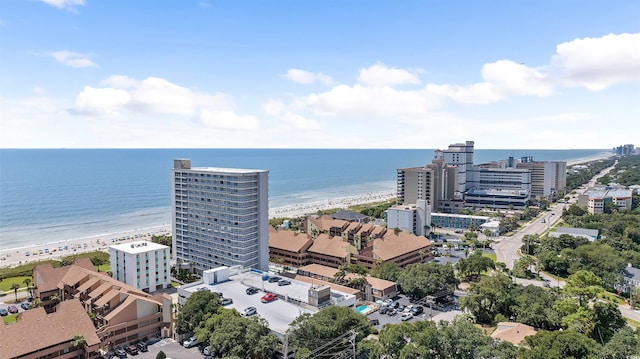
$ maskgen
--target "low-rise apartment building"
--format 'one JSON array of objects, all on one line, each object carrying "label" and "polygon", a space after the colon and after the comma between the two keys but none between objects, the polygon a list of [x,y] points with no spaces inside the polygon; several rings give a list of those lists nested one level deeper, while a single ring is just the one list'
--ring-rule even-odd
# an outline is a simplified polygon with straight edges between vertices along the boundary
[{"label": "low-rise apartment building", "polygon": [[431,206],[424,200],[419,200],[414,204],[394,205],[387,210],[387,228],[398,228],[409,232],[418,236],[428,236],[431,230]]},{"label": "low-rise apartment building", "polygon": [[319,264],[336,268],[346,264],[361,264],[371,268],[381,262],[392,261],[401,266],[420,262],[428,258],[431,252],[431,243],[427,238],[399,230],[390,231],[381,226],[336,220],[323,216],[312,216],[307,219],[307,228],[314,234],[298,234],[288,231],[272,231],[269,244],[271,261],[282,263],[286,263],[298,266],[310,264]]},{"label": "low-rise apartment building", "polygon": [[596,188],[588,190],[584,193],[578,196],[578,206],[586,209],[589,214],[599,214],[604,213],[605,205],[606,202],[611,202],[619,209],[631,209],[633,191],[628,189],[617,189]]},{"label": "low-rise apartment building", "polygon": [[[367,300],[373,300],[393,298],[398,294],[397,285],[395,282],[369,276],[366,277],[368,289],[364,292],[371,291],[371,298],[363,298]],[[317,264],[311,264],[297,269],[297,275],[322,280],[328,282],[334,279],[339,271],[338,269]],[[345,276],[345,280],[348,280],[358,276],[354,274],[350,273]],[[359,297],[366,296],[366,292],[365,294]]]},{"label": "low-rise apartment building", "polygon": [[[74,313],[72,323],[81,323],[90,318],[93,326],[93,332],[99,339],[99,348],[104,351],[116,346],[154,337],[169,337],[172,332],[171,296],[164,294],[151,295],[131,286],[116,280],[105,273],[96,272],[93,266],[89,267],[87,258],[81,258],[71,265],[55,268],[50,264],[41,264],[33,268],[34,296],[43,302],[45,311],[51,314],[66,306],[65,301],[78,301],[83,309]],[[47,352],[52,358],[56,354],[43,346],[34,349]],[[89,352],[88,357],[93,356]]]}]

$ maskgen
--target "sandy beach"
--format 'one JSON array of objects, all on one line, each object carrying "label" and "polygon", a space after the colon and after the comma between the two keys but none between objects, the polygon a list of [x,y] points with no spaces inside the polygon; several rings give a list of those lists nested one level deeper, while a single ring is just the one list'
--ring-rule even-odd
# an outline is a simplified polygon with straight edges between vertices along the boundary
[{"label": "sandy beach", "polygon": [[[106,233],[102,235],[48,242],[23,247],[0,250],[0,267],[11,266],[31,261],[49,259],[59,259],[64,256],[98,250],[107,250],[109,245],[114,244],[140,240],[150,240],[151,236],[164,234],[171,235],[171,225],[135,229],[122,232]],[[329,198],[321,201],[269,208],[269,218],[294,218],[316,213],[319,210],[323,210],[339,208],[345,209],[350,206],[355,205],[385,201],[396,198],[396,190],[381,191],[335,198]],[[604,153],[597,156],[579,159],[567,162],[568,166],[609,158],[614,155],[610,153]]]},{"label": "sandy beach", "polygon": [[99,250],[107,250],[109,245],[141,240],[150,240],[153,235],[171,234],[171,226],[154,227],[142,228],[123,232],[103,234],[104,235],[49,242],[23,247],[0,250],[0,267],[11,266],[22,264],[30,262],[51,259],[59,259],[65,256],[94,251]]},{"label": "sandy beach", "polygon": [[[12,266],[35,261],[50,259],[59,259],[65,256],[99,250],[107,250],[109,245],[141,240],[150,240],[152,235],[171,235],[171,225],[142,228],[120,232],[106,233],[101,235],[47,242],[22,247],[0,250],[0,267]],[[327,199],[323,201],[273,208],[269,210],[269,218],[288,217],[297,217],[315,213],[319,210],[338,208],[346,208],[352,205],[369,203],[389,200],[396,197],[395,190],[380,192],[373,192],[359,195]]]}]

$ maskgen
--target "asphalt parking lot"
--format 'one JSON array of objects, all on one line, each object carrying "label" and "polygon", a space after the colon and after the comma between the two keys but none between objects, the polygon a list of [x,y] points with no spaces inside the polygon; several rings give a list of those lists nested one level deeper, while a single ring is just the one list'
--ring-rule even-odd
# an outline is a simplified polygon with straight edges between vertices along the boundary
[{"label": "asphalt parking lot", "polygon": [[[457,309],[456,305],[451,305],[445,308],[438,309],[434,308],[430,308],[427,306],[421,305],[424,309],[423,313],[410,319],[409,321],[425,320],[429,320],[437,316]],[[386,324],[397,324],[402,323],[401,317],[402,313],[398,313],[392,316],[385,314],[381,314],[377,311],[367,316],[369,320],[378,320],[379,324],[374,327],[381,329]],[[405,306],[410,305],[418,305],[414,303],[411,303],[407,297],[401,294],[399,297],[395,298],[400,304]]]},{"label": "asphalt parking lot", "polygon": [[173,359],[194,358],[205,358],[199,350],[197,346],[192,348],[185,348],[175,341],[171,339],[163,339],[148,346],[148,352],[141,352],[136,355],[128,355],[128,358],[145,359],[155,359],[158,352],[162,351],[166,354],[167,358]]}]

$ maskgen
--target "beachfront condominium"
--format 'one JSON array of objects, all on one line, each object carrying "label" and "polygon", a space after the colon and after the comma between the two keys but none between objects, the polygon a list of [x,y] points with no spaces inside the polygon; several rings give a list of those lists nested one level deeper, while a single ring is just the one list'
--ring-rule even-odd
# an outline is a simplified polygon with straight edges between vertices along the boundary
[{"label": "beachfront condominium", "polygon": [[432,210],[437,211],[446,211],[446,206],[452,203],[458,188],[458,168],[454,166],[449,166],[445,164],[442,156],[442,151],[437,150],[432,163],[422,167],[403,168],[397,169],[397,203],[402,205],[411,204],[416,204],[418,200],[425,200],[430,205]]},{"label": "beachfront condominium", "polygon": [[261,170],[207,167],[191,167],[190,159],[176,159],[172,171],[172,213],[173,247],[174,258],[185,268],[189,268],[193,273],[200,274],[205,270],[222,266],[231,266],[240,265],[245,268],[268,269],[268,171]]},{"label": "beachfront condominium", "polygon": [[138,241],[134,242],[109,246],[110,262],[110,267],[115,279],[143,291],[152,293],[159,289],[166,288],[170,285],[171,276],[170,269],[170,251],[168,246],[146,241]]},{"label": "beachfront condominium", "polygon": [[531,195],[538,197],[547,197],[558,191],[564,190],[566,183],[566,162],[560,161],[553,161],[549,162],[535,161],[530,157],[522,157],[520,161],[516,164],[516,168],[521,169],[529,169],[531,173]]},{"label": "beachfront condominium", "polygon": [[394,205],[387,210],[387,228],[397,228],[419,236],[428,236],[431,228],[431,206],[424,200],[418,200],[416,204]]},{"label": "beachfront condominium", "polygon": [[474,153],[474,141],[467,141],[464,143],[458,143],[449,145],[448,149],[442,151],[444,162],[448,165],[458,166],[458,192],[457,196],[460,198],[466,191],[477,187],[477,167],[474,167],[473,161]]}]

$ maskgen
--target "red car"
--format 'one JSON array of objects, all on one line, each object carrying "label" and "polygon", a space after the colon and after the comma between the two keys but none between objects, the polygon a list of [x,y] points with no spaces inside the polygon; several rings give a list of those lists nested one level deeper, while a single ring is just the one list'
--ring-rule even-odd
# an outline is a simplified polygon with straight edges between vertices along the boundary
[{"label": "red car", "polygon": [[266,303],[274,301],[278,298],[277,297],[275,294],[271,293],[266,293],[265,295],[261,297],[261,301],[262,303]]},{"label": "red car", "polygon": [[12,314],[14,314],[19,312],[18,308],[14,305],[10,305],[8,308],[8,312]]}]

